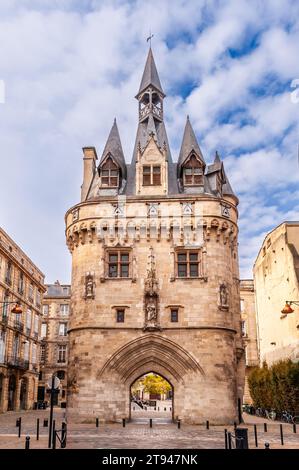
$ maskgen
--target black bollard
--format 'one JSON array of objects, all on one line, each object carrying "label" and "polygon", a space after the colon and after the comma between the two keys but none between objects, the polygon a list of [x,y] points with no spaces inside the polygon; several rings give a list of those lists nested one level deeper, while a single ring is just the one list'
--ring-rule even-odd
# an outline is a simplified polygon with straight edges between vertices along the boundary
[{"label": "black bollard", "polygon": [[25,441],[25,449],[30,449],[30,436],[26,436]]},{"label": "black bollard", "polygon": [[167,411],[166,407],[164,407],[164,411]]},{"label": "black bollard", "polygon": [[177,426],[179,430],[181,427],[181,421],[180,418],[177,422]]},{"label": "black bollard", "polygon": [[265,442],[265,449],[269,449],[270,448],[270,444],[267,442]]},{"label": "black bollard", "polygon": [[209,430],[209,422],[207,419],[206,424],[206,429]]},{"label": "black bollard", "polygon": [[228,449],[228,438],[227,429],[224,430],[225,438],[225,449]]},{"label": "black bollard", "polygon": [[294,422],[293,427],[293,433],[296,433],[296,425]]},{"label": "black bollard", "polygon": [[40,424],[39,422],[39,418],[37,418],[37,422],[36,433],[36,440],[39,440],[39,428]]},{"label": "black bollard", "polygon": [[96,426],[98,429],[99,425],[99,418],[96,418]]},{"label": "black bollard", "polygon": [[284,445],[283,431],[283,427],[281,423],[280,426],[280,431],[281,445]]},{"label": "black bollard", "polygon": [[122,426],[125,427],[126,425],[126,420],[124,419],[122,419]]},{"label": "black bollard", "polygon": [[20,439],[21,435],[21,421],[22,421],[20,416],[19,420],[18,431],[18,436]]},{"label": "black bollard", "polygon": [[234,423],[234,431],[235,431],[237,427],[237,423],[235,421]]},{"label": "black bollard", "polygon": [[254,428],[255,442],[255,447],[258,447],[258,441],[257,432],[257,428],[256,424],[254,424]]},{"label": "black bollard", "polygon": [[267,423],[264,423],[264,432],[267,432]]},{"label": "black bollard", "polygon": [[48,419],[44,419],[43,423],[43,427],[48,427]]},{"label": "black bollard", "polygon": [[66,446],[66,442],[67,428],[67,424],[64,422],[62,422],[61,437],[61,448],[65,448]]},{"label": "black bollard", "polygon": [[16,421],[16,427],[19,427],[19,417]]},{"label": "black bollard", "polygon": [[152,418],[150,418],[149,422],[150,424],[150,428],[152,428]]},{"label": "black bollard", "polygon": [[55,420],[53,420],[52,429],[52,449],[56,450],[56,433],[55,424]]}]

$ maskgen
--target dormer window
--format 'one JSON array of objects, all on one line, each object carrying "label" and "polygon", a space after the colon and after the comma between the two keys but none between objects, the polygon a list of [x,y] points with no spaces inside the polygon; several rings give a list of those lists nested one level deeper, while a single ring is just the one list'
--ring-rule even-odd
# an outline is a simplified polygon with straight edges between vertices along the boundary
[{"label": "dormer window", "polygon": [[100,172],[101,186],[104,187],[118,187],[119,185],[119,169],[110,156],[101,167]]},{"label": "dormer window", "polygon": [[202,185],[203,183],[203,170],[202,166],[198,160],[193,154],[191,157],[186,163],[183,168],[183,182],[184,186],[193,186]]}]

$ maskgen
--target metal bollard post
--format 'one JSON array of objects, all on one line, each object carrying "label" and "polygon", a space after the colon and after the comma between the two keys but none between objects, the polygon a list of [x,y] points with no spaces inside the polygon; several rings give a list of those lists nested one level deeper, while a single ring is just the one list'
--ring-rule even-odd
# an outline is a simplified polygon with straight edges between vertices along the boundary
[{"label": "metal bollard post", "polygon": [[96,418],[96,426],[98,429],[99,425],[99,418]]},{"label": "metal bollard post", "polygon": [[56,433],[55,424],[55,420],[53,420],[52,435],[52,449],[56,449]]},{"label": "metal bollard post", "polygon": [[224,430],[225,438],[225,449],[228,449],[228,434],[227,429]]},{"label": "metal bollard post", "polygon": [[236,449],[247,449],[249,448],[248,443],[248,428],[237,428],[235,433],[236,437]]},{"label": "metal bollard post", "polygon": [[124,419],[122,419],[122,426],[125,427],[126,425],[126,420]]},{"label": "metal bollard post", "polygon": [[20,416],[19,420],[18,431],[18,436],[20,439],[21,435],[21,422],[22,420]]},{"label": "metal bollard post", "polygon": [[150,424],[150,428],[152,428],[152,418],[150,418],[149,422]]},{"label": "metal bollard post", "polygon": [[39,429],[40,423],[39,422],[39,418],[37,418],[37,422],[36,435],[36,440],[39,440]]},{"label": "metal bollard post", "polygon": [[61,448],[65,448],[66,446],[66,440],[67,428],[67,424],[64,422],[62,422],[61,437]]},{"label": "metal bollard post", "polygon": [[281,445],[284,445],[283,431],[283,427],[281,423],[280,426],[280,431]]},{"label": "metal bollard post", "polygon": [[270,444],[267,442],[265,442],[265,449],[269,449],[270,448]]},{"label": "metal bollard post", "polygon": [[254,424],[254,428],[255,442],[255,446],[257,449],[258,445],[258,441],[257,432],[257,428],[256,424]]},{"label": "metal bollard post", "polygon": [[237,427],[237,424],[234,420],[234,431],[235,431]]},{"label": "metal bollard post", "polygon": [[16,427],[19,427],[19,418],[17,418],[16,423]]},{"label": "metal bollard post", "polygon": [[296,433],[296,425],[294,422],[293,427],[293,433]]},{"label": "metal bollard post", "polygon": [[264,432],[267,432],[267,423],[264,423]]},{"label": "metal bollard post", "polygon": [[26,436],[25,441],[25,447],[26,451],[28,449],[30,449],[30,436]]},{"label": "metal bollard post", "polygon": [[207,419],[206,424],[206,429],[209,430],[209,422]]},{"label": "metal bollard post", "polygon": [[178,429],[182,428],[181,427],[181,421],[182,420],[178,419],[177,424]]}]

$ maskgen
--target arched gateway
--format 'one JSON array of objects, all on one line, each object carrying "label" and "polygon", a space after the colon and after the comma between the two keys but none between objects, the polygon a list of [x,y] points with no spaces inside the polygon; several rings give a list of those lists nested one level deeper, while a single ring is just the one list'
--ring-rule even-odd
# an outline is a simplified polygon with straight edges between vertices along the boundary
[{"label": "arched gateway", "polygon": [[66,231],[67,243],[72,255],[72,291],[69,333],[68,417],[78,420],[89,420],[95,417],[108,421],[129,418],[130,385],[141,375],[153,371],[167,379],[174,388],[174,416],[187,422],[198,423],[208,420],[215,423],[228,423],[236,420],[238,398],[242,398],[245,368],[240,323],[240,309],[237,241],[237,199],[232,190],[218,153],[212,165],[206,164],[189,119],[186,123],[181,149],[177,163],[173,163],[163,118],[163,92],[151,50],[150,49],[137,98],[139,105],[139,120],[136,140],[131,165],[126,165],[116,121],[113,125],[99,163],[94,147],[84,148],[84,176],[80,202],[66,213]]}]

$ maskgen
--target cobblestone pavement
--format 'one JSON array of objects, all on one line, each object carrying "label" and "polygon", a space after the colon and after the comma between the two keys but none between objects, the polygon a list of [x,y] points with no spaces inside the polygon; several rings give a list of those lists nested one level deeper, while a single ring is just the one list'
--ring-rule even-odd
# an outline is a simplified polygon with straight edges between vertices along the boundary
[{"label": "cobblestone pavement", "polygon": [[[68,433],[67,448],[100,448],[104,449],[127,448],[160,449],[158,448],[180,449],[184,448],[191,449],[224,449],[224,426],[211,426],[208,431],[205,426],[194,426],[182,424],[180,429],[173,423],[159,424],[153,419],[153,428],[149,428],[149,424],[129,423],[124,429],[121,423],[109,424],[100,423],[99,428],[92,424],[68,424]],[[43,427],[43,420],[49,418],[49,410],[40,410],[19,413],[11,412],[0,415],[0,448],[25,448],[25,435],[30,435],[30,448],[47,448],[48,443],[47,434],[49,429]],[[283,424],[284,440],[284,446],[280,442],[280,430],[279,423],[248,415],[244,415],[245,423],[241,426],[248,428],[250,449],[255,447],[253,424],[257,424],[259,448],[264,448],[265,442],[270,442],[270,448],[290,448],[299,449],[299,425],[298,434],[293,433],[293,427],[287,424]],[[61,422],[64,418],[64,410],[56,408],[54,416],[56,423],[56,428],[61,428]],[[17,437],[18,429],[15,425],[16,419],[22,416],[22,433],[21,438]],[[40,418],[40,441],[36,440],[36,418]],[[268,432],[264,432],[263,422],[267,422]],[[228,431],[234,432],[233,426],[227,426]]]}]

